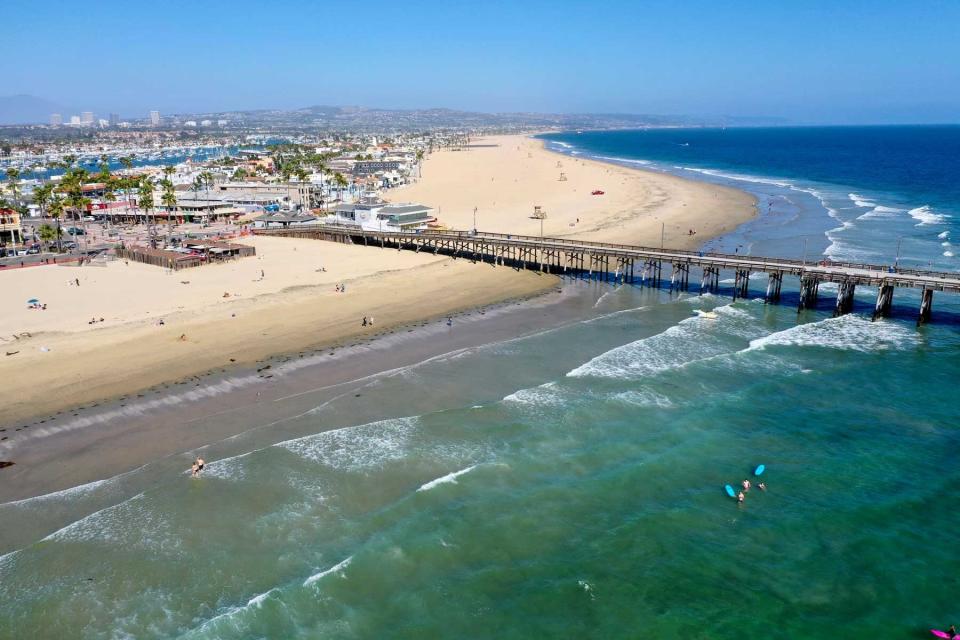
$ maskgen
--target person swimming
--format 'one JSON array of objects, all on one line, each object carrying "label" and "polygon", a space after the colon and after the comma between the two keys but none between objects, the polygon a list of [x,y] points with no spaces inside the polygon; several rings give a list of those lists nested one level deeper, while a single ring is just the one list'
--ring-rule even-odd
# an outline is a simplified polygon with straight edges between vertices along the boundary
[{"label": "person swimming", "polygon": [[200,473],[203,469],[205,465],[204,461],[199,455],[192,465],[191,470],[191,475],[194,477],[198,477]]},{"label": "person swimming", "polygon": [[744,479],[742,483],[743,490],[744,492],[748,492],[749,491],[751,487],[751,483],[748,479]]},{"label": "person swimming", "polygon": [[761,491],[765,491],[766,490],[766,486],[764,482],[759,482],[757,486]]},{"label": "person swimming", "polygon": [[742,491],[737,494],[737,499],[738,503],[743,503],[745,499],[745,496],[743,491]]}]

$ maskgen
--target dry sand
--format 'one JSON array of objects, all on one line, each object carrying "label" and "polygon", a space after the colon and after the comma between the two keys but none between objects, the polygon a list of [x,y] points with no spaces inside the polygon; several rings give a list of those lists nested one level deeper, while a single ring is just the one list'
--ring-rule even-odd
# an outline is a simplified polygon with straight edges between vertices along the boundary
[{"label": "dry sand", "polygon": [[[556,278],[428,255],[307,240],[256,237],[257,257],[176,272],[117,260],[104,266],[44,266],[0,272],[0,427],[18,420],[124,394],[225,366],[248,363],[274,355],[342,341],[353,336],[498,301],[532,295],[555,286]],[[693,247],[750,219],[756,207],[752,197],[737,190],[552,154],[537,141],[514,135],[477,141],[497,146],[436,152],[424,164],[422,181],[390,194],[393,201],[418,200],[438,207],[441,221],[454,228],[470,229],[476,205],[478,227],[483,231],[539,234],[541,221],[530,218],[535,204],[546,209],[545,234],[651,245],[660,242],[661,222],[665,225],[667,247]],[[30,297],[48,304],[46,311],[26,309]],[[375,328],[362,328],[362,316],[374,316]],[[335,283],[346,283],[346,293],[335,293]],[[606,191],[603,196],[589,195],[594,188]],[[32,336],[14,340],[25,331]]]},{"label": "dry sand", "polygon": [[[743,191],[663,174],[566,156],[545,150],[541,141],[522,136],[499,136],[472,141],[475,146],[461,151],[449,149],[436,152],[424,161],[421,181],[387,193],[393,202],[415,201],[437,207],[440,222],[455,229],[472,229],[476,206],[476,225],[480,231],[540,235],[540,221],[531,217],[537,205],[547,213],[542,232],[551,237],[577,237],[590,240],[660,246],[662,222],[666,247],[694,249],[710,238],[726,233],[755,215],[756,199]],[[602,190],[604,195],[591,195],[594,190]],[[562,171],[567,180],[559,180]],[[697,235],[687,234],[693,228]]]},{"label": "dry sand", "polygon": [[[120,395],[231,364],[248,364],[275,354],[288,353],[483,304],[535,294],[556,285],[555,277],[428,255],[298,239],[258,237],[251,240],[258,248],[258,257],[174,272],[155,267],[116,260],[103,267],[42,266],[0,273],[0,303],[6,311],[0,317],[0,380],[0,425],[9,425],[15,420]],[[48,304],[47,311],[27,310],[26,300],[35,297]],[[361,327],[363,316],[374,317],[374,327]],[[336,283],[346,283],[346,293],[335,293]],[[30,331],[31,337],[14,340],[12,335]],[[87,324],[91,317],[104,318],[104,323]]]}]

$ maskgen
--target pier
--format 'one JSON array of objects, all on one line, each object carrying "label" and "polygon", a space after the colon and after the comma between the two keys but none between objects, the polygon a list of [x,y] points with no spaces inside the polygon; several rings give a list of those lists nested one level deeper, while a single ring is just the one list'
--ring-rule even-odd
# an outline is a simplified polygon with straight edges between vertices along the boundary
[{"label": "pier", "polygon": [[699,292],[718,292],[721,271],[734,273],[733,299],[748,297],[751,278],[767,275],[765,302],[779,303],[784,276],[797,277],[800,285],[798,312],[816,307],[821,283],[832,283],[838,285],[833,315],[843,315],[852,311],[855,289],[859,286],[876,287],[878,292],[873,319],[889,315],[895,290],[899,288],[921,289],[921,302],[917,320],[918,324],[930,322],[934,292],[960,293],[960,274],[876,265],[827,261],[813,262],[779,258],[668,249],[570,239],[480,232],[419,230],[406,232],[385,232],[364,230],[357,227],[329,225],[312,225],[292,228],[255,230],[255,234],[314,239],[461,257],[498,266],[508,266],[554,274],[582,274],[608,281],[659,287],[669,284],[670,291],[689,291],[690,268],[701,269]]}]

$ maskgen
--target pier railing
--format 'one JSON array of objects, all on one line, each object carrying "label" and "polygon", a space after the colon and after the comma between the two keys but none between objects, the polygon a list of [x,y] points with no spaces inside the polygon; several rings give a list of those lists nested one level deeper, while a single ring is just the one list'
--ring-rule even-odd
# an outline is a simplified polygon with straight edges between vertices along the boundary
[{"label": "pier railing", "polygon": [[334,225],[305,225],[291,228],[255,230],[256,234],[320,239],[417,251],[426,251],[551,273],[583,273],[603,279],[662,286],[664,264],[671,266],[670,289],[688,290],[691,267],[699,269],[701,276],[700,290],[718,291],[720,271],[732,271],[734,275],[734,297],[748,295],[751,276],[764,272],[768,277],[765,299],[771,302],[779,301],[783,277],[789,275],[800,279],[800,311],[815,304],[820,283],[829,282],[839,285],[835,313],[842,314],[852,309],[855,286],[875,285],[878,289],[875,317],[889,314],[894,288],[922,289],[920,323],[929,319],[933,290],[960,294],[960,273],[824,260],[816,261],[650,247],[576,239],[471,231],[439,230],[381,231]]}]

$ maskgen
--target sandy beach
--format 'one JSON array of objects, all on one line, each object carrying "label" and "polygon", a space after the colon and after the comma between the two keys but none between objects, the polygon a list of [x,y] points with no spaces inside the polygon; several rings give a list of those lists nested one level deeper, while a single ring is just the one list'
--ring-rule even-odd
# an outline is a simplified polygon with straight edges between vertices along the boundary
[{"label": "sandy beach", "polygon": [[[1,349],[0,372],[5,381],[0,409],[0,426],[10,426],[17,420],[128,393],[223,366],[248,364],[268,356],[331,343],[421,319],[502,300],[532,295],[555,286],[555,278],[503,268],[482,267],[463,260],[305,240],[255,237],[258,257],[175,272],[118,260],[101,267],[46,266],[0,273],[3,304],[9,311],[0,318]],[[26,299],[37,298],[49,305],[46,311],[27,309]],[[375,319],[372,327],[361,326],[364,315]],[[347,288],[343,294],[334,290],[341,282]],[[27,331],[31,337],[12,338]]]},{"label": "sandy beach", "polygon": [[[390,201],[418,201],[437,207],[439,222],[456,229],[473,229],[475,206],[477,227],[480,231],[540,235],[540,221],[532,217],[536,205],[548,214],[543,223],[543,234],[554,237],[577,237],[590,240],[659,246],[663,229],[665,247],[691,249],[716,236],[726,233],[755,215],[755,200],[751,195],[736,189],[688,180],[656,172],[640,170],[547,152],[540,140],[522,136],[501,136],[473,140],[466,150],[443,149],[433,154],[423,164],[422,181],[387,193]],[[599,189],[604,195],[591,195]]]},{"label": "sandy beach", "polygon": [[[44,266],[0,272],[0,351],[0,375],[5,380],[0,405],[0,436],[9,457],[16,457],[17,425],[26,419],[136,393],[143,389],[225,367],[249,365],[270,356],[339,343],[401,325],[501,301],[533,296],[556,287],[556,277],[442,257],[307,240],[258,237],[246,239],[257,247],[257,257],[176,272],[118,260],[91,266]],[[693,247],[744,222],[754,214],[753,197],[736,190],[633,169],[564,157],[546,151],[539,141],[520,135],[474,140],[478,146],[463,151],[443,150],[428,157],[419,183],[388,193],[393,201],[421,201],[436,206],[441,222],[453,228],[471,228],[476,205],[478,228],[488,231],[539,234],[541,221],[531,218],[535,204],[547,211],[544,234],[650,245],[659,243],[662,224],[668,247]],[[48,306],[46,310],[29,309],[26,301],[35,297]],[[361,326],[364,315],[375,319],[372,327]],[[339,283],[347,285],[345,294],[334,290]]]}]

